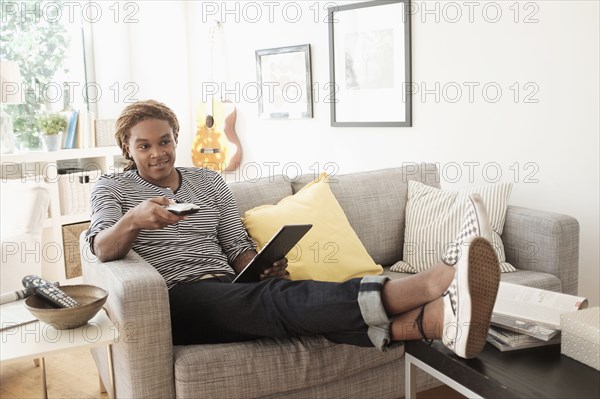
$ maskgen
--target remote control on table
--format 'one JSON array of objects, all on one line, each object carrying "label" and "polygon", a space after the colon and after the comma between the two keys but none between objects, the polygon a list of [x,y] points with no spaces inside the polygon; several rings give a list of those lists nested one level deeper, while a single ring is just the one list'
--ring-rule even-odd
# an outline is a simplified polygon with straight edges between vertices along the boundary
[{"label": "remote control on table", "polygon": [[58,288],[52,283],[37,276],[33,275],[28,275],[23,278],[22,282],[24,287],[30,290],[50,304],[55,307],[64,308],[77,307],[79,303],[63,291]]}]

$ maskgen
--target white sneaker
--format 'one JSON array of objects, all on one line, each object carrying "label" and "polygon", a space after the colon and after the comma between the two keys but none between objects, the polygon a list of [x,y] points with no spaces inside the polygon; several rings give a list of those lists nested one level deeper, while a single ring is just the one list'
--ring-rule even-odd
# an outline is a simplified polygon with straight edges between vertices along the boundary
[{"label": "white sneaker", "polygon": [[475,237],[458,261],[454,279],[443,297],[444,311],[444,321],[442,342],[459,356],[468,359],[477,356],[485,345],[493,309],[495,302],[500,280],[500,271],[497,257],[490,243],[485,238]]},{"label": "white sneaker", "polygon": [[488,214],[485,206],[479,194],[474,193],[469,195],[466,201],[466,213],[463,220],[463,224],[459,232],[455,241],[451,243],[445,253],[442,257],[442,261],[449,266],[454,266],[460,257],[461,253],[473,238],[478,237],[482,237],[491,242],[491,231]]}]

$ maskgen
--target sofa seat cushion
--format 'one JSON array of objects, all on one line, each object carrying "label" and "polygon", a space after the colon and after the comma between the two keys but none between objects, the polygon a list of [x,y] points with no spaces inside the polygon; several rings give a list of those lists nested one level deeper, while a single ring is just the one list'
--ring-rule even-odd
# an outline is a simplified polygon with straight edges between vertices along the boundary
[{"label": "sofa seat cushion", "polygon": [[178,398],[213,397],[259,397],[307,388],[332,382],[400,359],[404,353],[403,345],[399,345],[385,352],[381,352],[373,348],[364,348],[347,345],[334,344],[321,336],[292,339],[264,339],[235,343],[207,345],[174,346],[174,353],[176,394]]},{"label": "sofa seat cushion", "polygon": [[[558,277],[552,274],[541,272],[518,269],[516,271],[511,273],[501,273],[501,281],[505,282],[518,284],[557,292],[561,292],[561,282]],[[415,275],[413,273],[399,272],[394,272],[387,266],[384,270],[383,275],[387,276],[391,279],[399,279]]]},{"label": "sofa seat cushion", "polygon": [[553,274],[535,271],[516,269],[516,271],[511,273],[501,273],[501,281],[504,282],[518,284],[551,291],[562,292],[562,285],[560,279]]}]

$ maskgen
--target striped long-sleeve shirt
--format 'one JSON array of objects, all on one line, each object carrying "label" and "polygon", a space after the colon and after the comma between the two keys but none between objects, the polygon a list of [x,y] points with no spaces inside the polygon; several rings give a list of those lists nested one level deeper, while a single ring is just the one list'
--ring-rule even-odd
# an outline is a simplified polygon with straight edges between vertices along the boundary
[{"label": "striped long-sleeve shirt", "polygon": [[91,195],[92,215],[91,225],[87,235],[88,242],[92,243],[95,236],[101,231],[114,225],[126,212],[149,198],[164,196],[183,203],[193,203],[201,207],[200,211],[177,223],[158,230],[142,230],[131,248],[157,269],[164,279],[169,289],[179,283],[196,280],[205,274],[224,273],[234,273],[230,265],[237,256],[246,250],[255,249],[253,244],[242,224],[234,197],[221,176],[212,170],[195,168],[176,168],[181,177],[180,187],[176,192],[151,184],[140,177],[136,170],[102,176],[95,186]]}]

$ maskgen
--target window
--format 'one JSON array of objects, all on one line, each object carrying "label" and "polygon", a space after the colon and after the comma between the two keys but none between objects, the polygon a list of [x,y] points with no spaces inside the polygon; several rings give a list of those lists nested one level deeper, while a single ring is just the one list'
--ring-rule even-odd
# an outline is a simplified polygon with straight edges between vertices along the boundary
[{"label": "window", "polygon": [[39,118],[46,113],[65,111],[72,107],[76,109],[87,109],[83,25],[80,14],[71,12],[62,1],[24,1],[2,1],[0,11],[1,22],[0,29],[0,60],[17,62],[20,70],[21,80],[18,84],[21,104],[3,104],[2,111],[12,118],[16,145],[19,150],[35,150],[41,147],[40,134],[38,124]]}]

